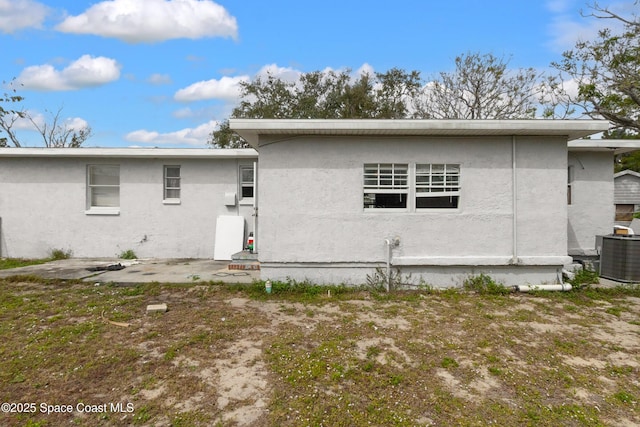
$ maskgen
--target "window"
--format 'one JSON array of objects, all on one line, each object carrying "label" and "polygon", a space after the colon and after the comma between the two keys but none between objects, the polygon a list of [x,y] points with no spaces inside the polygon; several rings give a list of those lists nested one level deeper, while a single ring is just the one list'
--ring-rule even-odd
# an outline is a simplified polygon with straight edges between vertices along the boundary
[{"label": "window", "polygon": [[572,166],[568,166],[568,176],[567,197],[567,201],[568,205],[572,205],[572,185],[574,178],[574,167]]},{"label": "window", "polygon": [[407,208],[408,186],[408,164],[384,163],[370,163],[364,165],[364,209],[389,208]]},{"label": "window", "polygon": [[240,199],[250,199],[254,197],[254,165],[240,165]]},{"label": "window", "polygon": [[94,213],[115,214],[119,213],[119,200],[120,178],[119,180],[120,169],[119,165],[88,165],[87,170],[88,192],[87,199],[88,213]]},{"label": "window", "polygon": [[180,198],[181,184],[180,170],[180,166],[173,165],[171,166],[164,166],[164,193],[163,197],[164,201],[170,203],[174,203],[179,202]]},{"label": "window", "polygon": [[415,186],[416,206],[417,209],[430,208],[457,208],[459,200],[460,180],[460,164],[416,164]]}]

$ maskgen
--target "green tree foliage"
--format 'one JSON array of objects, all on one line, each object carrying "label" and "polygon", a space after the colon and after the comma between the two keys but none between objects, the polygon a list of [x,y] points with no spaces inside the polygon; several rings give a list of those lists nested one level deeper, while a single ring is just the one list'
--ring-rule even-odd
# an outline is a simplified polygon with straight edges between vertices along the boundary
[{"label": "green tree foliage", "polygon": [[[541,76],[532,69],[508,70],[508,61],[489,54],[470,53],[455,58],[455,70],[450,73],[441,73],[432,81],[425,84],[417,70],[409,72],[395,67],[384,73],[362,73],[354,78],[349,70],[339,71],[318,71],[302,74],[296,82],[286,81],[270,74],[241,84],[241,102],[230,114],[234,118],[305,119],[397,119],[416,118],[439,119],[500,119],[533,118],[540,99],[544,94],[543,86],[539,84]],[[245,142],[230,130],[228,120],[224,120],[210,136],[209,144],[221,148],[234,148],[247,146]]]},{"label": "green tree foliage", "polygon": [[[622,31],[614,32],[610,27],[600,31],[594,40],[578,42],[573,49],[563,53],[562,61],[551,63],[553,67],[560,71],[559,79],[563,81],[572,80],[578,84],[578,94],[564,93],[564,102],[577,105],[583,108],[586,114],[594,118],[604,118],[610,121],[615,127],[625,129],[635,133],[640,132],[640,20],[635,12],[629,16],[623,16],[593,3],[590,7],[592,12],[587,16],[598,19],[607,20],[622,25]],[[633,5],[639,5],[636,0]]]},{"label": "green tree foliage", "polygon": [[[408,72],[394,68],[384,73],[364,73],[354,78],[350,70],[336,71],[318,71],[302,74],[296,82],[286,81],[271,74],[251,81],[241,83],[241,103],[232,111],[231,118],[305,119],[359,119],[368,118],[391,119],[405,118],[411,114],[411,103],[417,96],[422,87],[419,71]],[[211,135],[210,144],[222,148],[230,148],[245,147],[246,143],[229,129],[229,122],[225,119]]]}]

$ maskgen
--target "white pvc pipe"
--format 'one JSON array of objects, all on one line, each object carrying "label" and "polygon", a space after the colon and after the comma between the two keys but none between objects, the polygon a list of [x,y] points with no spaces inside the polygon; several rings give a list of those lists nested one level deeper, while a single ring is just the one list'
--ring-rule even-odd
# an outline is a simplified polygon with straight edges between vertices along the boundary
[{"label": "white pvc pipe", "polygon": [[517,169],[516,136],[512,135],[512,197],[513,220],[512,221],[512,263],[517,265],[518,261],[518,250],[517,233],[518,227],[517,223],[518,219],[517,214]]},{"label": "white pvc pipe", "polygon": [[553,284],[551,285],[520,285],[515,287],[516,290],[520,292],[543,291],[570,291],[573,287],[569,284]]},{"label": "white pvc pipe", "polygon": [[387,293],[388,292],[390,291],[391,273],[391,255],[392,257],[391,243],[390,239],[385,239],[385,243],[387,247],[386,269],[387,281],[385,285]]}]

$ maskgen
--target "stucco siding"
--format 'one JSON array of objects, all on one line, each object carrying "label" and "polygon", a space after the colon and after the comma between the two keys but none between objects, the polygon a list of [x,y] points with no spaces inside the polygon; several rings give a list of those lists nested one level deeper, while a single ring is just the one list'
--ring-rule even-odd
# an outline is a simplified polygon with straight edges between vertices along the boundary
[{"label": "stucco siding", "polygon": [[[0,180],[2,187],[0,194],[0,215],[2,222],[0,233],[0,247],[2,256],[43,257],[53,248],[71,250],[76,257],[112,257],[131,248],[140,257],[172,257],[213,258],[216,220],[217,215],[243,215],[247,220],[247,228],[251,227],[252,206],[224,206],[224,192],[238,192],[238,159],[136,159],[99,157],[94,158],[0,158]],[[87,165],[111,164],[120,166],[120,215],[87,215]],[[180,205],[163,204],[163,165],[181,165],[181,184]]]},{"label": "stucco siding", "polygon": [[[325,263],[382,264],[386,259],[386,238],[398,238],[401,244],[392,251],[394,260],[411,260],[408,264],[429,264],[431,259],[449,259],[452,265],[495,257],[497,263],[507,263],[513,253],[513,194],[512,141],[510,137],[399,137],[330,137],[310,136],[295,138],[263,135],[260,141],[261,166],[258,183],[260,206],[259,229],[259,258],[266,274],[295,274],[291,268],[280,269],[284,264],[317,265]],[[543,142],[535,138],[519,137],[517,141],[517,255],[525,257],[557,257],[557,265],[566,257],[566,159],[566,140],[552,137]],[[460,201],[458,209],[415,210],[410,199],[407,212],[363,209],[363,167],[364,163],[454,163],[460,165]]]},{"label": "stucco siding", "polygon": [[597,255],[595,244],[595,236],[610,234],[613,229],[615,209],[614,205],[613,160],[613,152],[569,152],[568,163],[572,170],[573,180],[571,184],[571,203],[568,207],[568,255]]}]

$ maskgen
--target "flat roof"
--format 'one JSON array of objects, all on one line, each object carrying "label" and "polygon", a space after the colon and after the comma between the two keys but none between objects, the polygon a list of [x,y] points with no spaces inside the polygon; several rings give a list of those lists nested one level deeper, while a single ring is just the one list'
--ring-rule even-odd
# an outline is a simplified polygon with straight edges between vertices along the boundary
[{"label": "flat roof", "polygon": [[581,139],[583,140],[568,141],[568,150],[574,152],[585,151],[610,151],[616,154],[621,154],[638,150],[640,150],[640,139]]},{"label": "flat roof", "polygon": [[181,158],[196,159],[201,158],[205,159],[218,158],[257,158],[258,154],[256,150],[252,149],[224,149],[202,148],[135,148],[131,147],[125,148],[94,148],[90,147],[78,148],[12,148],[0,148],[0,157],[99,157],[122,158]]},{"label": "flat roof", "polygon": [[609,129],[609,122],[605,120],[543,120],[539,119],[523,120],[423,120],[403,119],[397,120],[365,119],[230,119],[230,128],[257,149],[259,135],[357,135],[390,136],[507,136],[515,135],[524,136],[562,136],[570,140],[586,137]]}]

